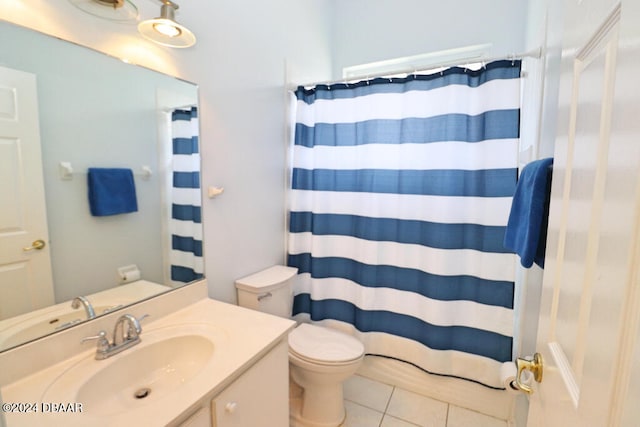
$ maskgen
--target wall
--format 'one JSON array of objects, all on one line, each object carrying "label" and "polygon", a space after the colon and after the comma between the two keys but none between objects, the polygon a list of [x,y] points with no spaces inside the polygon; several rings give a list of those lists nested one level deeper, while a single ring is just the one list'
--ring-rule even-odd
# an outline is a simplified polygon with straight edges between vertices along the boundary
[{"label": "wall", "polygon": [[[190,72],[201,85],[204,185],[224,186],[225,192],[218,199],[204,200],[206,245],[205,249],[206,269],[211,297],[235,303],[234,279],[284,261],[285,97],[285,71],[292,81],[327,78],[329,74],[330,54],[327,43],[328,13],[325,0],[300,1],[292,0],[277,0],[263,2],[217,2],[209,13],[205,10],[196,11],[188,22],[200,23],[202,43],[198,45],[197,57],[189,65]],[[197,17],[203,14],[213,21],[206,25]]]},{"label": "wall", "polygon": [[284,192],[283,188],[285,115],[283,86],[285,67],[288,82],[310,82],[339,77],[343,66],[486,42],[494,44],[492,53],[505,54],[523,51],[526,3],[505,0],[441,2],[435,4],[418,0],[320,0],[312,1],[278,0],[269,2],[222,2],[210,7],[209,2],[198,2],[197,7],[185,4],[178,18],[193,25],[193,30],[199,38],[198,44],[178,65],[188,79],[199,82],[201,91],[203,146],[203,184],[225,187],[225,193],[217,199],[204,201],[206,275],[209,279],[210,296],[227,301],[235,301],[234,279],[272,264],[284,262],[283,252],[285,228],[283,218]]},{"label": "wall", "polygon": [[[198,92],[192,84],[140,67],[136,67],[89,49],[0,21],[1,37],[12,42],[0,44],[0,65],[36,74],[43,171],[55,298],[57,304],[80,295],[88,295],[118,285],[117,268],[131,264],[139,265],[144,279],[164,284],[163,279],[160,200],[161,196],[157,135],[156,92],[160,89],[184,94],[195,100]],[[116,167],[131,168],[134,174],[138,212],[105,217],[91,217],[87,201],[87,167]],[[70,180],[60,179],[59,166],[60,161],[70,162],[75,172]],[[140,175],[143,164],[151,167],[154,175],[146,180]]]},{"label": "wall", "polygon": [[[4,0],[0,5],[0,15],[3,19],[36,29],[199,84],[203,173],[202,186],[212,185],[225,187],[225,193],[217,199],[204,199],[203,218],[205,226],[205,266],[210,296],[225,301],[235,302],[234,279],[274,264],[284,262],[284,210],[285,70],[292,81],[323,80],[330,76],[330,49],[328,39],[330,8],[324,0],[297,1],[293,0],[278,0],[267,2],[216,2],[200,1],[183,4],[176,17],[196,34],[199,43],[188,49],[169,49],[148,42],[138,35],[135,25],[116,23],[96,18],[77,9],[68,1],[52,2],[45,0]],[[159,2],[135,1],[143,20],[159,15]]]},{"label": "wall", "polygon": [[494,44],[489,55],[494,56],[520,53],[524,48],[527,1],[492,0],[480,1],[461,0],[446,2],[427,2],[423,0],[339,0],[336,4],[334,15],[334,30],[332,34],[333,60],[333,72],[335,80],[341,78],[343,67],[442,50],[487,43]]},{"label": "wall", "polygon": [[[211,296],[226,301],[235,301],[234,279],[276,263],[284,262],[284,236],[285,104],[284,83],[318,81],[339,77],[344,66],[482,43],[493,43],[492,55],[503,55],[523,51],[527,3],[504,0],[443,2],[433,4],[418,0],[329,0],[250,2],[195,2],[183,4],[175,18],[189,26],[199,39],[195,47],[183,50],[163,48],[141,39],[134,26],[97,19],[78,10],[68,2],[52,2],[44,0],[5,0],[0,7],[1,16],[10,21],[34,28],[197,83],[200,89],[203,184],[225,187],[224,195],[204,202],[203,212],[205,227],[205,266]],[[137,1],[142,19],[159,15],[159,7],[151,1]]]}]

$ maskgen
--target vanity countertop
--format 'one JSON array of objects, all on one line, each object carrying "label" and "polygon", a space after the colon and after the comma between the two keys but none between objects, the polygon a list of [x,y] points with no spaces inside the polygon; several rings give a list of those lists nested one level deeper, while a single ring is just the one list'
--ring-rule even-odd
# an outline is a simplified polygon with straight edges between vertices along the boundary
[{"label": "vanity countertop", "polygon": [[[166,331],[169,336],[174,328],[210,333],[214,346],[212,362],[197,375],[189,380],[188,385],[162,395],[150,395],[137,406],[124,412],[116,412],[108,415],[92,413],[92,407],[83,402],[70,401],[66,398],[59,401],[49,392],[49,388],[60,376],[93,359],[95,352],[95,344],[88,344],[87,350],[68,359],[27,376],[5,386],[1,389],[7,427],[53,425],[76,426],[122,426],[129,425],[164,426],[193,412],[201,405],[215,396],[281,341],[296,324],[291,320],[277,317],[210,299],[203,299],[157,320],[147,319],[142,323],[141,344],[103,361],[93,361],[97,364],[113,362],[145,344],[145,334],[158,336]],[[124,312],[139,316],[144,314],[134,307]],[[63,405],[69,412],[59,412],[62,407],[53,404]],[[31,407],[32,413],[22,413]]]}]

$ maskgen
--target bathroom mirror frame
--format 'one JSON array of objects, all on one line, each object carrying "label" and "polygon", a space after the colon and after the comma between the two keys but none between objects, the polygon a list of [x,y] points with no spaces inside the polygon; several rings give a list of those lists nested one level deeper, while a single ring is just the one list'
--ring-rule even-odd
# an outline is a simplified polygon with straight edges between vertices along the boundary
[{"label": "bathroom mirror frame", "polygon": [[[204,273],[190,282],[182,283],[171,280],[170,264],[171,238],[169,234],[170,210],[166,185],[172,181],[164,171],[170,137],[160,135],[160,130],[171,126],[169,104],[177,108],[200,104],[198,84],[134,64],[97,50],[0,19],[0,31],[5,33],[4,40],[13,40],[12,46],[0,48],[0,66],[36,74],[42,150],[42,165],[47,203],[47,218],[55,294],[53,306],[66,305],[71,309],[71,301],[75,296],[101,295],[106,288],[124,290],[116,267],[137,266],[140,272],[141,282],[149,282],[148,287],[130,292],[121,304],[112,298],[96,312],[96,316],[123,309],[137,303],[204,279]],[[135,140],[145,141],[146,146],[131,147],[133,152],[122,155],[114,144],[86,143],[94,139],[90,133],[93,127],[88,121],[93,115],[107,122],[119,116],[103,102],[92,111],[82,111],[79,122],[84,122],[71,138],[61,122],[55,139],[46,134],[58,117],[46,117],[43,85],[51,82],[63,86],[67,84],[61,79],[69,77],[77,83],[85,78],[78,77],[82,67],[89,73],[83,84],[99,81],[95,92],[108,93],[120,88],[134,93],[131,97],[139,97],[155,88],[154,100],[145,99],[144,107],[130,107],[119,102],[113,104],[118,113],[128,109],[137,125],[129,125]],[[86,194],[87,167],[130,167],[134,173],[139,212],[107,217],[90,216]],[[44,147],[49,140],[75,139],[98,157],[86,160],[66,149]],[[0,319],[0,324],[5,320],[5,328],[0,327],[0,334],[24,323],[30,312]],[[46,61],[52,75],[46,78],[31,69],[37,61]],[[1,352],[54,333],[45,333],[7,345],[0,344]],[[70,98],[58,109],[58,113],[84,107]],[[71,236],[70,228],[91,225],[103,228],[88,236],[85,228]],[[60,169],[62,161],[70,163],[73,171],[65,180]],[[35,311],[47,318],[57,316],[48,305]],[[131,255],[140,247],[154,249],[153,255]],[[76,322],[75,316],[71,323],[60,330],[90,321],[83,318]],[[110,88],[105,81],[111,73],[118,79]],[[147,224],[154,229],[146,234],[135,234]],[[6,34],[19,34],[25,37],[22,44]],[[22,55],[17,61],[7,52],[12,49]],[[65,206],[66,211],[50,208],[52,198],[57,206]],[[142,166],[150,166],[151,176],[145,176]],[[78,259],[78,253],[94,255],[89,259]],[[33,52],[42,59],[31,60],[27,52]],[[74,51],[68,60],[58,55]],[[155,147],[155,153],[144,152],[150,146]],[[201,187],[196,190],[201,204],[202,194]],[[111,260],[108,265],[99,265],[100,260]],[[62,230],[54,229],[62,223],[68,228]],[[137,242],[127,241],[127,237],[138,237]],[[134,88],[126,84],[130,79],[136,83]],[[125,222],[130,222],[127,228],[117,229]],[[77,284],[87,284],[86,288],[76,289]],[[97,61],[100,65],[89,65],[89,60]],[[142,127],[151,123],[155,124],[152,129]],[[201,131],[196,121],[197,138]],[[118,162],[122,157],[133,162]],[[81,87],[75,92],[87,94]],[[80,306],[76,314],[85,314]],[[73,217],[80,210],[82,218]],[[201,162],[198,154],[198,167],[201,172]],[[139,110],[144,108],[144,120]],[[112,242],[107,242],[112,236],[116,236]],[[64,66],[75,67],[72,71]]]}]

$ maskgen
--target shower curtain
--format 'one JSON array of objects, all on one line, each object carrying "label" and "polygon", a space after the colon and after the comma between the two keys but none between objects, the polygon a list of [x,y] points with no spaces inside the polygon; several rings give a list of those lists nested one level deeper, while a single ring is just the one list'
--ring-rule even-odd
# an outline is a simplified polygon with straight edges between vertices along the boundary
[{"label": "shower curtain", "polygon": [[294,289],[294,316],[300,320],[327,322],[352,331],[364,342],[367,354],[405,361],[429,373],[466,379],[493,388],[501,388],[500,367],[512,358],[513,331],[514,256],[501,245],[516,183],[519,133],[520,61],[495,61],[477,70],[455,67],[436,74],[377,79],[352,84],[320,85],[311,89],[297,88],[295,134],[292,155],[288,264],[300,270]]},{"label": "shower curtain", "polygon": [[196,106],[186,109],[175,109],[171,115],[172,151],[171,167],[172,171],[171,206],[171,218],[170,223],[171,245],[170,259],[171,269],[171,280],[175,282],[190,282],[203,277],[201,206],[200,181],[200,160],[198,138],[198,116]]}]

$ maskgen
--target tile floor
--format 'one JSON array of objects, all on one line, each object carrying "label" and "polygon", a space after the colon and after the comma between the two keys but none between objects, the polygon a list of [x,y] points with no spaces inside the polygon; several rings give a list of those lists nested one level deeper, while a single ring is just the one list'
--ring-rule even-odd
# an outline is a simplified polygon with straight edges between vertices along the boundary
[{"label": "tile floor", "polygon": [[365,377],[355,375],[344,383],[344,393],[347,416],[343,427],[499,427],[509,427],[505,421],[439,401],[389,385],[374,381]]}]

